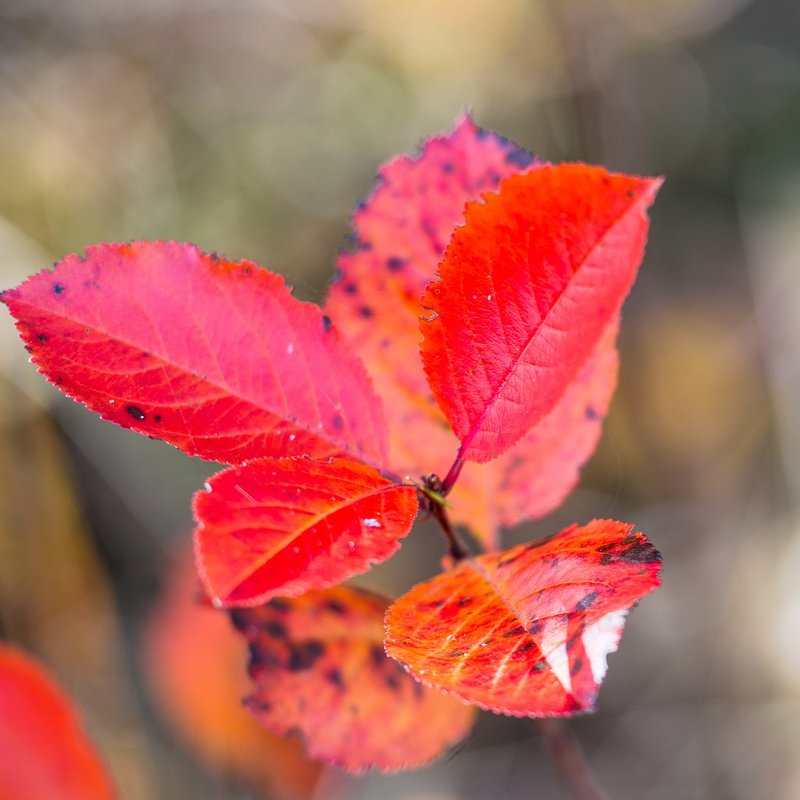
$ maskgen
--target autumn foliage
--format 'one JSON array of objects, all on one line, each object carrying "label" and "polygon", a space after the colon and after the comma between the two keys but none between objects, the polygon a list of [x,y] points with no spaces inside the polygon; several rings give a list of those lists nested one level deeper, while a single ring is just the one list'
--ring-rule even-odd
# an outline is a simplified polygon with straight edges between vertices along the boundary
[{"label": "autumn foliage", "polygon": [[[646,212],[661,182],[581,164],[549,165],[464,117],[450,134],[428,141],[417,157],[400,157],[381,168],[377,187],[354,216],[354,249],[342,254],[324,308],[295,299],[281,277],[249,261],[233,262],[176,242],[100,243],[2,294],[38,369],[64,392],[110,421],[227,466],[194,498],[196,570],[213,605],[226,609],[251,648],[249,709],[269,730],[301,733],[312,756],[349,768],[393,770],[428,762],[467,733],[474,706],[516,716],[568,715],[593,709],[608,654],[616,649],[629,608],[658,585],[660,555],[629,523],[598,519],[541,541],[502,550],[500,529],[546,514],[573,488],[596,443],[616,382],[619,315],[643,256],[648,226]],[[448,538],[451,566],[394,602],[341,584],[395,553],[421,513],[434,517]],[[471,557],[459,542],[453,524],[468,525],[487,552]]]}]

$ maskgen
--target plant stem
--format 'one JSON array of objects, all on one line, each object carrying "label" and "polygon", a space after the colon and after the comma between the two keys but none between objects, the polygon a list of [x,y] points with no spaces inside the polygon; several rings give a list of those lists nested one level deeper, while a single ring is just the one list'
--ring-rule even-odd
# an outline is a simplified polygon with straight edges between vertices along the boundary
[{"label": "plant stem", "polygon": [[551,752],[555,764],[564,782],[568,786],[574,800],[608,800],[608,796],[600,789],[583,753],[581,746],[569,726],[562,719],[546,718],[537,721],[537,725]]},{"label": "plant stem", "polygon": [[460,450],[459,454],[442,482],[442,492],[445,497],[452,489],[459,476],[464,465],[464,461],[460,456]]},{"label": "plant stem", "polygon": [[448,553],[455,561],[459,561],[469,557],[470,554],[459,539],[450,522],[445,506],[438,503],[433,503],[431,509],[432,514],[439,524],[448,541],[449,547]]}]

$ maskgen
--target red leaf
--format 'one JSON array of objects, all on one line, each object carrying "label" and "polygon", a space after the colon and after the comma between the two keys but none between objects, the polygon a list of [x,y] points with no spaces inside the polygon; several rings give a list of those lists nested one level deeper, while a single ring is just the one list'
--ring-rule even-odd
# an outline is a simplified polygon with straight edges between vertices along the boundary
[{"label": "red leaf", "polygon": [[418,507],[416,487],[386,480],[373,468],[343,458],[320,463],[306,458],[264,459],[223,471],[210,479],[207,491],[195,494],[194,511],[200,525],[195,534],[195,547],[199,570],[211,598],[219,605],[257,605],[277,596],[294,596],[312,589],[326,588],[368,570],[375,563],[385,560],[399,549],[399,540],[410,532]]},{"label": "red leaf", "polygon": [[601,433],[602,423],[613,395],[618,369],[618,355],[615,343],[619,321],[615,319],[552,411],[507,452],[489,463],[467,463],[448,499],[452,506],[450,516],[454,522],[466,525],[491,549],[497,546],[499,526],[510,527],[524,521],[541,517],[558,507],[578,482],[581,469],[593,452]]},{"label": "red leaf", "polygon": [[393,604],[387,613],[386,651],[421,681],[491,711],[516,716],[564,715],[592,710],[606,667],[606,655],[616,650],[628,608],[659,585],[660,556],[645,537],[623,522],[596,520],[581,528],[574,526],[549,539],[458,562],[452,570],[417,586]]},{"label": "red leaf", "polygon": [[359,244],[356,251],[342,254],[338,261],[339,279],[331,286],[325,309],[362,359],[383,402],[390,433],[390,464],[401,474],[419,475],[424,472],[447,470],[456,442],[430,394],[419,351],[420,298],[432,277],[455,227],[463,223],[465,203],[488,191],[494,191],[501,179],[540,164],[531,154],[504,138],[477,126],[465,115],[450,134],[427,141],[418,157],[401,156],[382,166],[375,190],[354,215],[354,235]]},{"label": "red leaf", "polygon": [[265,726],[278,733],[300,732],[305,739],[310,755],[357,772],[372,768],[390,772],[427,763],[468,733],[474,718],[473,709],[438,692],[425,688],[383,654],[383,617],[388,601],[377,595],[344,586],[323,592],[312,592],[291,600],[275,600],[259,609],[240,609],[231,613],[235,623],[251,644],[250,674],[256,689],[244,702]]},{"label": "red leaf", "polygon": [[103,244],[87,249],[85,258],[74,255],[2,295],[39,370],[67,394],[118,425],[168,441],[192,455],[233,464],[264,455],[312,455],[320,457],[346,452],[382,466],[385,462],[387,437],[379,402],[359,361],[351,355],[318,307],[293,299],[282,278],[248,261],[230,262],[203,253],[193,246],[171,242],[138,242],[131,244]]},{"label": "red leaf", "polygon": [[467,206],[465,226],[456,230],[439,269],[441,278],[429,285],[421,304],[430,309],[430,317],[421,321],[423,362],[432,390],[461,442],[460,458],[484,462],[500,455],[552,410],[617,313],[633,281],[643,253],[647,231],[646,207],[652,202],[661,181],[609,174],[601,168],[578,165],[546,166],[505,180],[499,193]]},{"label": "red leaf", "polygon": [[5,800],[109,800],[116,795],[101,760],[85,733],[77,711],[70,700],[43,667],[15,647],[0,644],[0,796]]}]

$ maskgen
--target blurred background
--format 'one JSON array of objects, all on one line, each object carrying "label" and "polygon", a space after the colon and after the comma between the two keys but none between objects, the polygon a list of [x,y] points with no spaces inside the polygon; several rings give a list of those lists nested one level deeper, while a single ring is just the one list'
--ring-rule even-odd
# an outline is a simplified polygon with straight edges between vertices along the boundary
[{"label": "blurred background", "polygon": [[[665,554],[664,587],[635,610],[602,691],[598,713],[573,723],[601,785],[617,800],[796,800],[800,795],[800,166],[800,3],[790,0],[196,0],[0,0],[0,289],[90,243],[138,238],[184,239],[236,259],[246,257],[286,274],[301,298],[322,297],[355,203],[369,192],[378,165],[448,127],[468,107],[479,124],[503,133],[546,159],[599,161],[614,169],[667,176],[653,211],[649,251],[623,320],[621,385],[598,453],[566,507],[547,519],[507,535],[508,544],[599,515],[634,521]],[[566,796],[532,723],[484,715],[465,746],[430,768],[400,776],[353,778],[307,766],[297,751],[264,736],[210,702],[207,687],[225,684],[234,699],[245,691],[237,676],[246,658],[216,619],[196,622],[184,562],[191,529],[190,496],[214,469],[163,445],[114,428],[58,396],[33,370],[6,314],[0,320],[0,629],[45,661],[76,698],[125,798],[136,800],[263,798],[408,799],[558,798]],[[369,584],[397,594],[435,571],[442,545],[424,525]],[[229,668],[208,661],[214,649],[230,658]]]}]

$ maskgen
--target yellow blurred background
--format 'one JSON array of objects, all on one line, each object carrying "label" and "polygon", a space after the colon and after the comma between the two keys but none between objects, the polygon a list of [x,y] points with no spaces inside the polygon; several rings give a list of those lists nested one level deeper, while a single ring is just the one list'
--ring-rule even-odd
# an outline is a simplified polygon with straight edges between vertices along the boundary
[{"label": "yellow blurred background", "polygon": [[[783,0],[0,0],[0,289],[90,243],[141,238],[184,239],[234,258],[248,257],[287,275],[301,298],[321,298],[355,203],[369,192],[377,166],[396,153],[413,151],[426,136],[445,131],[466,107],[477,120],[549,160],[585,160],[632,172],[667,176],[654,210],[648,255],[622,322],[622,381],[601,446],[577,493],[552,517],[508,534],[508,544],[599,515],[634,521],[665,554],[664,586],[634,613],[600,696],[599,712],[574,724],[600,782],[614,800],[796,800],[800,793],[800,165],[800,3]],[[0,327],[0,632],[39,655],[75,695],[126,799],[136,800],[266,798],[302,791],[224,774],[172,728],[143,667],[143,642],[170,556],[190,536],[190,496],[213,467],[99,421],[52,390],[30,365],[6,314]],[[407,800],[414,798],[560,798],[565,796],[533,725],[484,715],[473,737],[455,754],[429,769],[402,776],[350,779],[327,771],[308,797]],[[442,544],[423,526],[393,561],[365,583],[396,594],[434,571]]]}]

